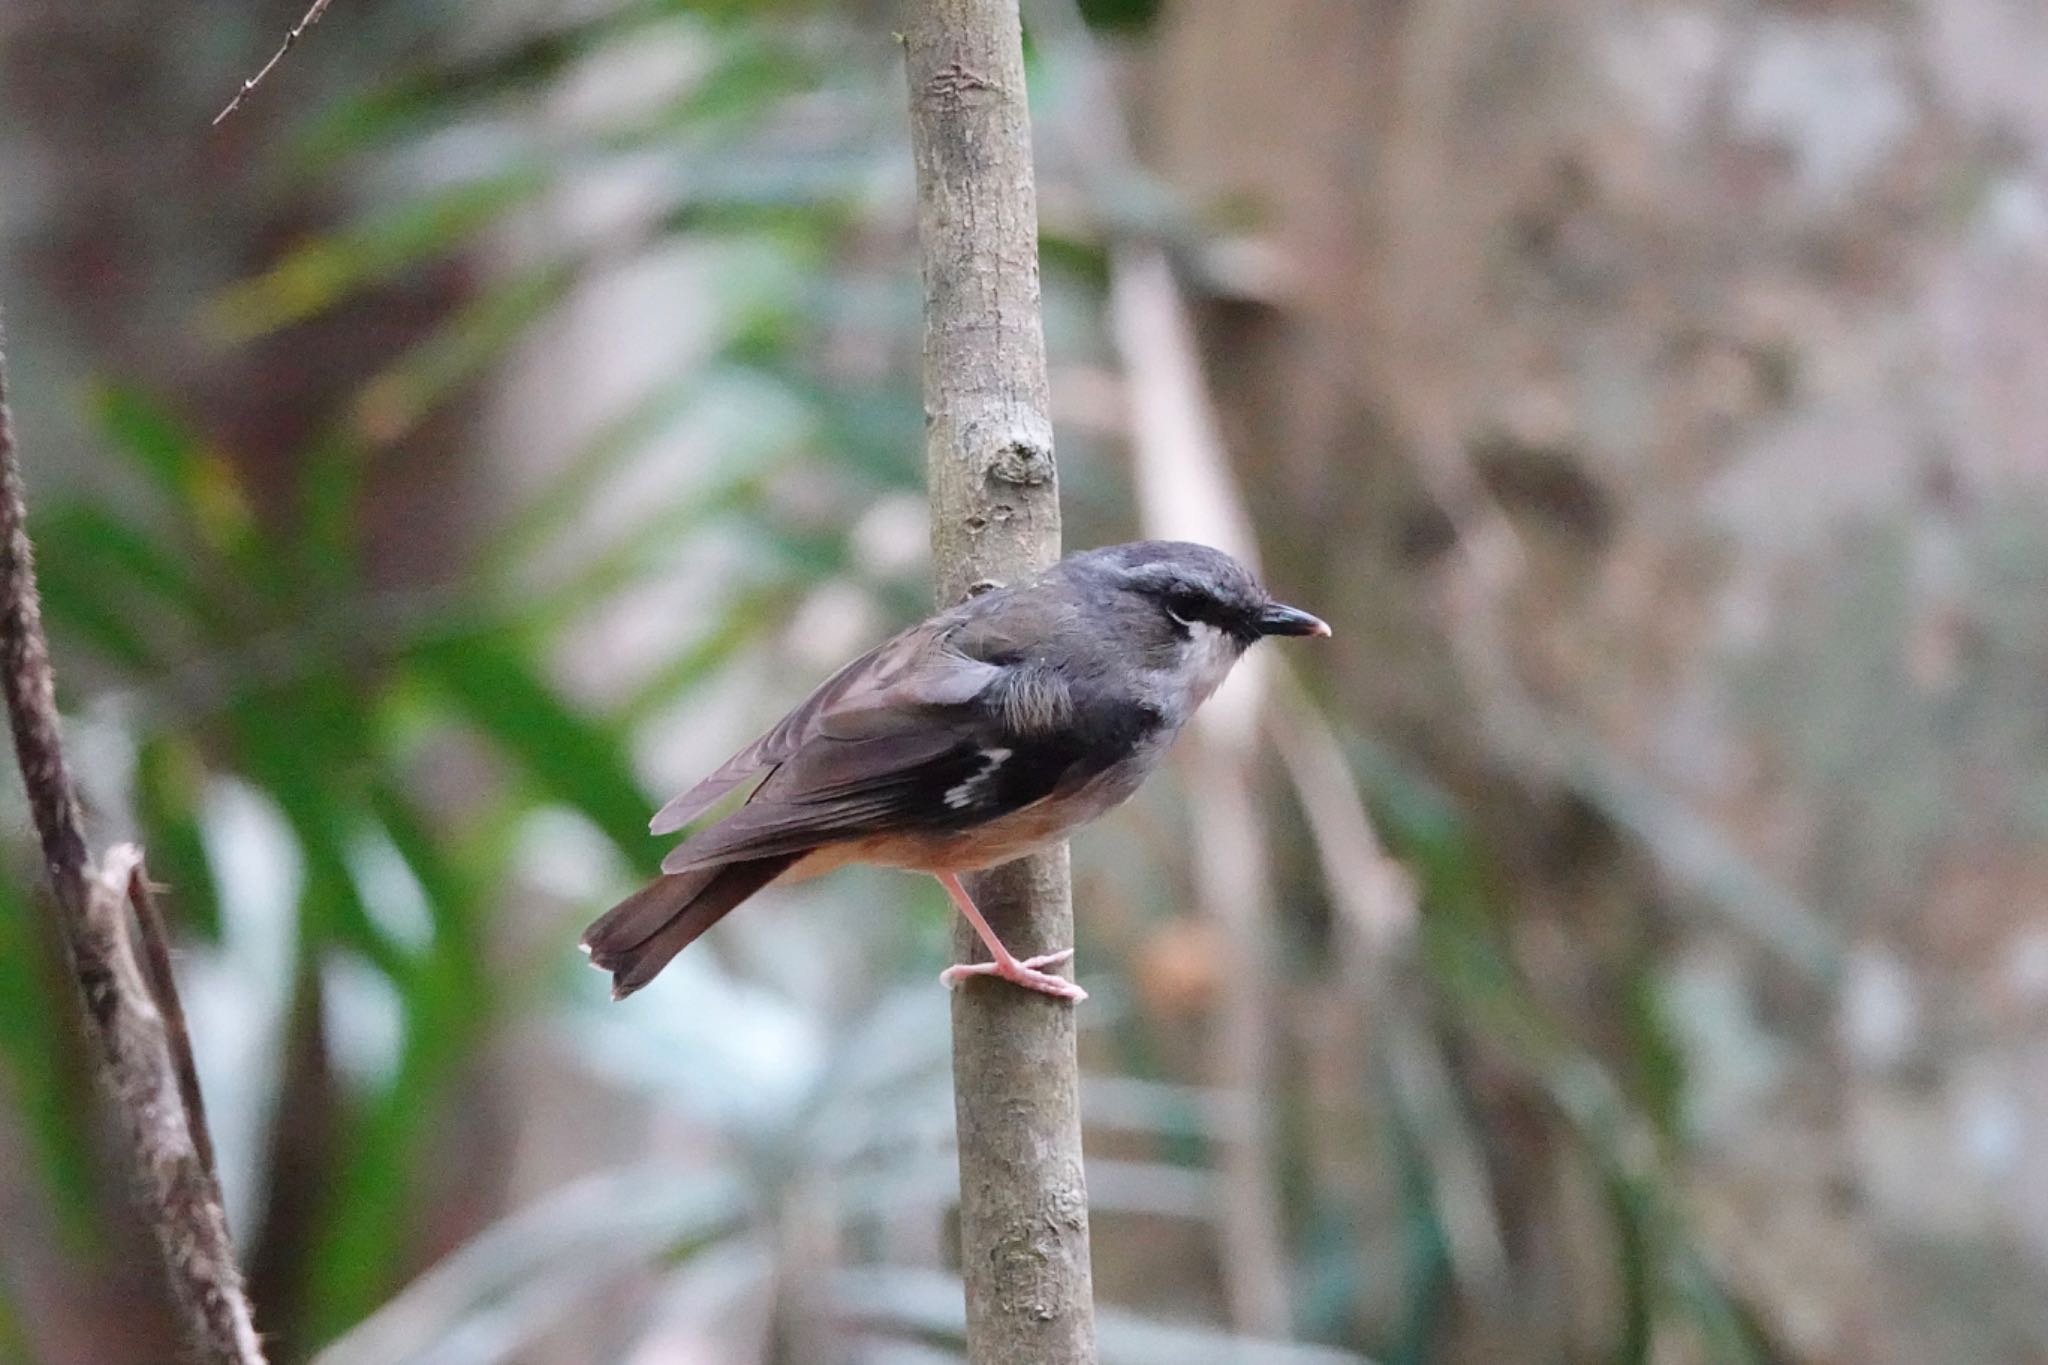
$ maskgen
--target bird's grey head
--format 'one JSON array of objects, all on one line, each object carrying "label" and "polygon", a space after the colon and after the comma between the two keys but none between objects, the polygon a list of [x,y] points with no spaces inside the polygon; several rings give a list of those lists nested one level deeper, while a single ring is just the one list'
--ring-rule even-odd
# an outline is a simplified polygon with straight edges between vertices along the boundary
[{"label": "bird's grey head", "polygon": [[1091,611],[1116,634],[1116,651],[1147,680],[1146,688],[1176,724],[1211,694],[1250,644],[1267,635],[1329,635],[1329,626],[1306,612],[1275,602],[1246,567],[1230,556],[1210,547],[1189,542],[1143,541],[1079,553],[1062,562],[1061,570],[1091,604]]},{"label": "bird's grey head", "polygon": [[1233,641],[1240,650],[1267,635],[1329,635],[1328,626],[1310,614],[1274,601],[1247,568],[1225,552],[1193,542],[1141,541],[1071,555],[1062,567],[1086,589],[1111,591],[1122,598],[1128,625],[1130,607],[1149,608],[1158,623],[1172,634],[1189,639],[1197,627],[1208,627]]}]

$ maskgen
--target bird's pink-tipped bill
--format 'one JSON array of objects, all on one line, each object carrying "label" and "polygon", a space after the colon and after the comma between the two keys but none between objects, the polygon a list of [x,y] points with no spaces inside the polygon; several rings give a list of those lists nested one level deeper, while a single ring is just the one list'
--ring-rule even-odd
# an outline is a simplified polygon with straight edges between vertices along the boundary
[{"label": "bird's pink-tipped bill", "polygon": [[1329,637],[1333,633],[1328,624],[1312,614],[1284,604],[1272,603],[1261,611],[1256,622],[1262,635]]}]

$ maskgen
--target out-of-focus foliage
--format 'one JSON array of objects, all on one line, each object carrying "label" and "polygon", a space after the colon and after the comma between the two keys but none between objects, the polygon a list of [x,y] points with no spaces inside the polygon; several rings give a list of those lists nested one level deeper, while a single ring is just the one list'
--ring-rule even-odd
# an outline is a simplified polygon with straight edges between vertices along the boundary
[{"label": "out-of-focus foliage", "polygon": [[[1826,1107],[1827,1004],[1841,987],[1846,1047],[1914,1076],[1912,990],[1841,905],[1871,902],[1905,925],[1927,898],[2025,901],[2013,832],[2040,828],[2039,739],[2041,520],[1960,510],[1868,517],[1847,571],[1764,608],[1813,545],[1778,526],[1818,448],[1858,469],[1825,420],[1788,411],[1813,378],[1789,338],[1845,331],[1822,290],[1756,283],[1722,333],[1672,335],[1739,251],[1716,235],[1712,194],[1663,223],[1649,147],[1701,124],[1740,147],[1804,147],[1786,175],[1822,200],[1900,134],[1878,21],[1762,15],[1496,15],[1501,33],[1465,32],[1455,6],[1366,19],[1335,2],[1092,1],[1030,8],[1063,480],[1075,544],[1128,533],[1109,293],[1120,245],[1163,240],[1200,291],[1209,370],[1273,570],[1338,624],[1344,667],[1302,656],[1340,753],[1338,793],[1263,773],[1282,911],[1254,961],[1225,961],[1218,927],[1190,916],[1187,807],[1175,772],[1076,850],[1087,1007],[1084,1083],[1105,1362],[1765,1361],[1859,1357],[1755,1224],[1755,1109]],[[613,1008],[570,948],[580,925],[657,863],[645,814],[857,647],[924,607],[911,176],[888,16],[870,7],[628,0],[554,13],[336,11],[239,119],[290,122],[261,193],[289,203],[245,270],[178,314],[206,369],[267,389],[318,371],[329,382],[285,449],[222,394],[188,395],[125,350],[84,397],[96,460],[33,491],[46,603],[96,819],[142,835],[185,944],[181,965],[234,1212],[280,1358],[352,1362],[957,1360],[943,998],[944,901],[915,881],[851,873],[750,906],[627,1006]],[[117,1264],[62,979],[21,890],[0,894],[0,1143],[86,1280]],[[1332,885],[1327,801],[1367,805],[1420,904],[1413,938],[1366,942]],[[1256,973],[1273,1042],[1255,1094],[1215,1089],[1219,972]],[[1716,601],[1737,662],[1703,667],[1662,594],[1700,580],[1696,500],[1735,585]],[[1151,62],[1158,178],[1116,160],[1097,98]],[[1625,73],[1598,88],[1667,120],[1602,122],[1533,76],[1574,43]],[[1818,198],[1779,222],[1782,274],[1860,280],[1856,241],[1820,231]],[[27,1358],[51,1330],[19,1241],[0,1251],[0,1358]],[[1681,773],[1743,767],[1784,819],[1652,780],[1663,752]],[[2029,1332],[1966,1238],[1929,1280],[1979,1285],[1988,1336]],[[1285,1256],[1281,1322],[1249,1323],[1238,1291],[1253,1236]],[[379,59],[338,95],[294,108],[289,79],[358,41]],[[1862,1097],[1872,1144],[1920,1121],[1904,1081]],[[1982,313],[1983,282],[1950,260],[1933,283],[1953,326]],[[1748,439],[1726,477],[1690,481],[1688,458]],[[1954,811],[1970,811],[1987,868],[1957,867]],[[1753,748],[1735,756],[1718,708],[1755,718]],[[1975,1140],[2007,1141],[2011,1114],[1985,1099]],[[1838,335],[1836,384],[1875,362]],[[1237,1197],[1247,1156],[1276,1207]],[[2036,194],[1984,229],[2025,233]],[[1816,828],[1813,866],[1771,852]],[[1804,1146],[1797,1189],[1834,1187]],[[1980,40],[1951,17],[1932,51]]]}]

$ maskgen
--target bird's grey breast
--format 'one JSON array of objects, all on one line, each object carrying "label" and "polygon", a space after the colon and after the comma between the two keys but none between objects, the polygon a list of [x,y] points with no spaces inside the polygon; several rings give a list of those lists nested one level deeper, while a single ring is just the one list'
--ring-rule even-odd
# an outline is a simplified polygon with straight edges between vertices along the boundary
[{"label": "bird's grey breast", "polygon": [[962,794],[979,797],[957,819],[1046,796],[1062,806],[1070,825],[1091,819],[1130,796],[1157,764],[1188,717],[1228,671],[1239,650],[1228,637],[1203,625],[1188,633],[1151,604],[1125,591],[1055,576],[1026,589],[993,594],[965,605],[946,634],[946,646],[998,670],[975,703],[988,728],[980,743],[1005,755]]}]

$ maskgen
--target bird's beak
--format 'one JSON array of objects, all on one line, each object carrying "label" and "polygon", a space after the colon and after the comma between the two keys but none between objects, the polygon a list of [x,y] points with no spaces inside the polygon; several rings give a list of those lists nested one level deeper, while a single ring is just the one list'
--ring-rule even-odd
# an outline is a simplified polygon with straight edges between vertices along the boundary
[{"label": "bird's beak", "polygon": [[1275,635],[1329,637],[1332,633],[1330,627],[1322,620],[1308,613],[1284,604],[1272,603],[1263,609],[1256,620],[1260,635]]}]

